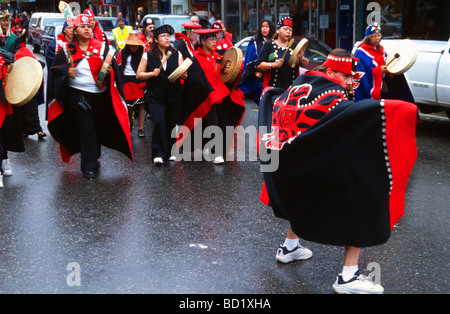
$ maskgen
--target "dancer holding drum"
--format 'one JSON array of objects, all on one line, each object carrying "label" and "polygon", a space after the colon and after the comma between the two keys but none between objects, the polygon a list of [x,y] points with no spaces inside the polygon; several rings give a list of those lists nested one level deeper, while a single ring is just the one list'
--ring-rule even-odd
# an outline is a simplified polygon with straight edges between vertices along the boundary
[{"label": "dancer holding drum", "polygon": [[[205,154],[205,159],[216,164],[221,164],[225,162],[224,156],[232,146],[232,139],[224,138],[221,142],[215,131],[211,136],[212,140],[208,142],[204,137],[202,147],[197,147],[199,143],[192,141],[192,135],[195,128],[217,127],[213,130],[221,131],[223,136],[227,126],[237,127],[240,123],[245,111],[242,91],[237,89],[242,63],[242,51],[234,47],[228,49],[223,58],[216,51],[217,35],[222,29],[199,29],[193,31],[199,35],[199,46],[194,54],[193,63],[188,71],[189,79],[185,81],[183,91],[183,102],[182,127],[178,137],[178,146],[182,146],[183,154],[190,150],[202,149]],[[195,147],[190,146],[193,142]],[[213,143],[215,145],[207,145]]]},{"label": "dancer holding drum", "polygon": [[292,30],[293,24],[291,18],[282,18],[278,23],[274,39],[266,42],[260,52],[256,64],[256,71],[264,72],[263,88],[269,87],[279,87],[285,89],[287,89],[299,75],[299,66],[305,67],[308,63],[308,59],[304,58],[302,53],[298,55],[298,59],[294,63],[294,67],[289,65],[289,60],[294,51],[291,47],[293,40],[291,39],[292,35]]},{"label": "dancer holding drum", "polygon": [[355,58],[358,58],[360,61],[358,65],[356,80],[360,83],[355,86],[354,95],[356,102],[364,99],[373,99],[380,100],[383,84],[383,78],[387,71],[385,61],[387,55],[384,49],[380,44],[382,37],[381,28],[378,23],[373,23],[368,26],[365,33],[365,37],[361,45],[355,50]]},{"label": "dancer holding drum", "polygon": [[[173,82],[169,81],[168,77],[173,72],[182,64],[183,60],[181,53],[170,45],[170,36],[174,34],[174,30],[172,26],[168,25],[162,25],[154,29],[154,40],[151,49],[144,54],[139,65],[137,72],[137,79],[146,81],[147,85],[147,100],[152,117],[152,135],[151,144],[152,156],[154,164],[161,164],[168,160],[172,161],[176,161],[176,157],[171,155],[171,149],[176,140],[171,137],[171,133],[176,126],[177,118],[181,103],[182,92],[180,80],[178,79]],[[180,77],[184,80],[187,76],[186,72]]]}]

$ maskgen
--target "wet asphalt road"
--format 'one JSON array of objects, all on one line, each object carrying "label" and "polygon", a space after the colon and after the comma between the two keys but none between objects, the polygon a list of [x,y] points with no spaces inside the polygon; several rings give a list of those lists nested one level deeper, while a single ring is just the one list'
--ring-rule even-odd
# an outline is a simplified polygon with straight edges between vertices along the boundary
[{"label": "wet asphalt road", "polygon": [[[136,293],[193,294],[331,294],[333,282],[343,263],[343,249],[304,241],[301,243],[313,251],[313,259],[284,265],[275,261],[275,251],[286,235],[288,223],[275,218],[270,210],[258,201],[263,178],[255,161],[233,161],[217,166],[207,162],[182,162],[153,166],[150,159],[150,122],[146,121],[146,139],[138,139],[135,129],[132,134],[134,163],[116,152],[103,147],[100,176],[96,181],[87,181],[80,176],[78,155],[67,165],[60,160],[58,147],[51,136],[41,142],[34,135],[25,140],[26,153],[10,155],[14,175],[4,179],[5,186],[0,192],[0,293]],[[406,198],[406,214],[395,228],[387,245],[363,249],[359,268],[367,275],[366,266],[374,261],[380,266],[381,282],[387,294],[450,293],[449,270],[450,139],[450,120],[428,116],[417,127],[418,159],[409,182]],[[256,125],[257,107],[248,101],[243,126]],[[44,109],[41,105],[41,123],[45,130]],[[248,154],[254,154],[255,146],[249,143]]]}]

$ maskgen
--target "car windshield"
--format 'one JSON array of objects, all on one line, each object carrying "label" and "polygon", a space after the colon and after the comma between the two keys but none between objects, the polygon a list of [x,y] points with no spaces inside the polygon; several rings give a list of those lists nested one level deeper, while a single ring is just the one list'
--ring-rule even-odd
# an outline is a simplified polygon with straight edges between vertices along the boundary
[{"label": "car windshield", "polygon": [[49,27],[46,27],[44,31],[44,35],[48,35],[50,36],[54,35],[55,27],[47,26]]},{"label": "car windshield", "polygon": [[331,52],[331,48],[327,47],[324,43],[317,40],[310,40],[306,51],[305,52],[305,57],[314,62],[324,62],[327,58],[328,54]]},{"label": "car windshield", "polygon": [[104,31],[113,31],[111,30],[115,27],[112,21],[110,20],[100,20],[99,23],[100,23],[103,30]]},{"label": "car windshield", "polygon": [[64,18],[44,18],[43,21],[43,26],[51,25],[56,24],[64,24],[65,20]]}]

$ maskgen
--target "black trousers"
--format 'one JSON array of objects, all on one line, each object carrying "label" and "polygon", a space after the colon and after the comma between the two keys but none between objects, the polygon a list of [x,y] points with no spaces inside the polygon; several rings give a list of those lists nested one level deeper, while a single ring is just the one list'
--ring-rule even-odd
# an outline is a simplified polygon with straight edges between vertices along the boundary
[{"label": "black trousers", "polygon": [[[98,160],[101,154],[101,140],[103,135],[101,126],[102,122],[102,108],[104,105],[104,98],[107,96],[103,93],[89,93],[68,87],[67,93],[66,104],[70,113],[74,120],[77,127],[80,141],[81,165],[81,172],[96,171],[98,166]],[[78,103],[82,97],[90,104],[91,109],[86,112]]]},{"label": "black trousers", "polygon": [[176,142],[176,138],[173,138],[171,133],[176,126],[179,108],[179,103],[178,99],[170,100],[167,98],[163,99],[159,99],[148,94],[147,100],[150,108],[152,120],[152,131],[151,142],[152,158],[161,157],[164,161],[171,157],[171,149]]},{"label": "black trousers", "polygon": [[[206,129],[208,127],[217,127],[216,132],[220,129],[222,133],[222,143],[217,143],[218,145],[214,145],[211,150],[211,153],[219,155],[223,154],[223,152],[227,150],[225,149],[226,135],[226,124],[223,120],[224,108],[224,103],[213,104],[210,112],[203,118],[202,123],[203,129]],[[203,138],[203,146],[214,139],[215,139],[216,135],[217,134],[213,133],[210,138]]]},{"label": "black trousers", "polygon": [[20,108],[21,117],[22,123],[22,129],[25,134],[32,135],[43,131],[41,126],[39,117],[38,100],[36,95],[32,100]]}]

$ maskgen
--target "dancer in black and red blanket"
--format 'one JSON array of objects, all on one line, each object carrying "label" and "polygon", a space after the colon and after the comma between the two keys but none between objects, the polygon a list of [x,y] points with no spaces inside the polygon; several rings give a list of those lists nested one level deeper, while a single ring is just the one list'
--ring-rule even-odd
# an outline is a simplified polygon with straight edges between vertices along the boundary
[{"label": "dancer in black and red blanket", "polygon": [[298,237],[318,243],[345,247],[344,267],[333,286],[336,293],[382,293],[384,289],[358,273],[358,261],[361,248],[384,244],[389,238],[393,227],[404,213],[404,200],[407,181],[416,159],[415,131],[417,108],[414,104],[395,100],[365,100],[357,103],[347,100],[347,90],[351,88],[358,60],[351,57],[345,51],[335,50],[328,57],[324,65],[297,78],[287,91],[276,88],[266,90],[261,102],[259,114],[259,126],[267,128],[267,133],[261,133],[260,152],[266,149],[277,153],[277,166],[264,173],[264,186],[261,197],[262,201],[272,207],[275,216],[289,220],[290,228],[286,241],[279,249],[276,256],[278,261],[286,263],[291,261],[311,258],[312,252],[299,245]]}]

